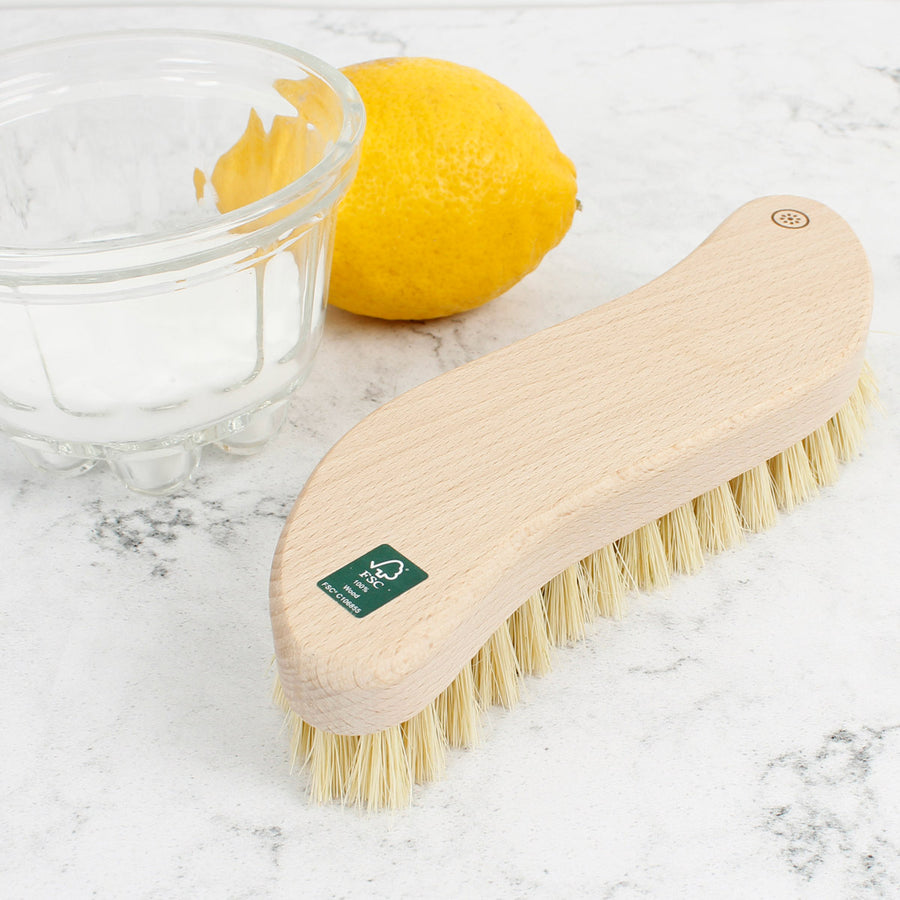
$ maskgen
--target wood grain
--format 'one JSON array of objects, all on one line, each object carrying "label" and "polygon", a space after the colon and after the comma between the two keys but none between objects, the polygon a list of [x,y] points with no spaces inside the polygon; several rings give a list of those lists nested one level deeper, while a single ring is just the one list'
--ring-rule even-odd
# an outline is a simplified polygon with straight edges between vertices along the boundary
[{"label": "wood grain", "polygon": [[[345,735],[373,732],[408,719],[434,699],[502,622],[541,585],[579,558],[758,464],[804,437],[828,419],[850,395],[861,369],[871,306],[871,276],[864,252],[847,224],[827,207],[805,198],[782,196],[754,200],[729,217],[694,253],[661,277],[638,290],[427,382],[375,411],[340,440],[313,472],[286,522],[272,565],[270,606],[280,682],[295,713],[318,728]],[[384,542],[427,571],[429,578],[366,617],[356,619],[315,585],[318,580]],[[801,211],[809,222],[797,217],[772,215],[782,209]]]}]

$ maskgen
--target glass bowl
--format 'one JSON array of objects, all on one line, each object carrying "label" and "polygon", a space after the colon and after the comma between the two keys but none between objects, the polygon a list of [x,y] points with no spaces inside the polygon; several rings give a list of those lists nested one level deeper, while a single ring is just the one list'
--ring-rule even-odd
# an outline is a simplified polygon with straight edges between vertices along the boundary
[{"label": "glass bowl", "polygon": [[353,86],[338,71],[305,53],[262,40],[206,33],[145,31],[99,34],[39,44],[0,54],[0,428],[43,470],[78,474],[103,459],[130,488],[154,494],[172,490],[188,480],[206,443],[240,454],[258,450],[280,428],[289,396],[307,375],[322,333],[337,204],[355,174],[364,122],[363,106]]}]

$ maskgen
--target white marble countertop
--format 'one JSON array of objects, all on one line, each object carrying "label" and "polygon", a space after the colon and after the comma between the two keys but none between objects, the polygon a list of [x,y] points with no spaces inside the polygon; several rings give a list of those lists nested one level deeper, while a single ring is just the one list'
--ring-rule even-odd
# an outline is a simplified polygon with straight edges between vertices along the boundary
[{"label": "white marble countertop", "polygon": [[[295,398],[286,428],[263,454],[244,460],[209,452],[191,489],[160,500],[129,494],[104,470],[59,482],[29,468],[8,440],[0,443],[0,894],[7,897],[824,897],[900,897],[900,480],[896,476],[900,443],[900,3],[881,0],[817,2],[626,3],[523,8],[309,9],[269,6],[2,8],[2,45],[108,27],[166,25],[246,32],[298,45],[335,64],[396,54],[441,56],[483,69],[518,90],[535,106],[578,167],[582,206],[571,233],[531,276],[494,303],[467,315],[424,325],[382,324],[332,312],[314,372]],[[272,653],[267,608],[267,572],[283,519],[313,465],[339,436],[374,407],[426,378],[641,285],[682,258],[731,211],[756,195],[785,192],[813,196],[849,220],[870,253],[877,289],[869,355],[882,383],[882,402],[863,455],[819,498],[667,590],[636,598],[622,623],[601,622],[585,644],[558,653],[553,674],[528,683],[524,700],[514,712],[491,714],[487,743],[477,751],[453,753],[445,780],[419,791],[410,810],[380,817],[306,802],[301,778],[289,775],[287,741],[269,697]]]}]

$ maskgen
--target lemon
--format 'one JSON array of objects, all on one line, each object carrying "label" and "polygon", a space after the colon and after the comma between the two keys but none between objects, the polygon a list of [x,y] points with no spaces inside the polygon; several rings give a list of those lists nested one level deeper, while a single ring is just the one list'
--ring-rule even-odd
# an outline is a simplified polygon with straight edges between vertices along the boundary
[{"label": "lemon", "polygon": [[425,319],[445,316],[475,307],[500,295],[535,268],[569,230],[576,205],[576,176],[574,164],[561,152],[544,122],[518,94],[480,71],[443,60],[423,58],[393,58],[361,63],[342,69],[363,97],[367,119],[358,174],[338,210],[329,302],[350,312],[387,319]]}]

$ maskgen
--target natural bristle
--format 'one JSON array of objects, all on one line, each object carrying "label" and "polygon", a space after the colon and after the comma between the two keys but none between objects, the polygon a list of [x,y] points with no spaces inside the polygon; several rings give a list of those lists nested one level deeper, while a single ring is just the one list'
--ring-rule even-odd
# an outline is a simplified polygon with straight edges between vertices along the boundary
[{"label": "natural bristle", "polygon": [[272,698],[273,702],[285,713],[290,713],[291,710],[289,702],[284,692],[280,679],[276,678],[273,685]]},{"label": "natural bristle", "polygon": [[583,638],[590,621],[597,616],[621,618],[628,588],[644,590],[666,585],[672,572],[694,573],[703,563],[703,556],[727,549],[741,541],[744,531],[761,531],[775,523],[778,507],[788,511],[837,478],[839,464],[858,454],[862,434],[877,393],[875,379],[867,364],[851,397],[825,424],[779,454],[598,550],[561,572],[530,597],[500,626],[439,697],[411,719],[377,733],[360,736],[337,735],[312,727],[293,712],[277,678],[272,699],[285,711],[291,732],[291,764],[309,769],[309,794],[318,802],[337,800],[368,808],[397,808],[408,804],[413,784],[435,780],[445,771],[447,747],[471,747],[478,742],[482,713],[491,705],[513,706],[518,701],[520,680],[525,674],[541,675],[549,670],[552,644],[564,645]]},{"label": "natural bristle", "polygon": [[509,629],[516,657],[523,674],[540,675],[546,674],[550,669],[552,648],[546,611],[541,593],[531,594],[527,601],[515,611],[509,620]]},{"label": "natural bristle", "polygon": [[695,498],[692,504],[697,521],[698,529],[703,550],[708,553],[716,553],[734,546],[742,540],[743,532],[738,510],[731,490],[726,483],[706,492]]},{"label": "natural bristle", "polygon": [[552,643],[559,646],[579,640],[584,636],[587,623],[590,617],[585,588],[584,576],[580,566],[576,564],[560,573],[544,586],[543,593],[547,615],[549,635]]},{"label": "natural bristle", "polygon": [[447,740],[450,746],[461,748],[473,746],[478,743],[481,710],[474,680],[472,662],[465,665],[451,684],[440,694],[435,702],[437,714]]},{"label": "natural bristle", "polygon": [[732,479],[730,483],[743,528],[752,532],[766,530],[774,525],[777,517],[777,505],[771,476],[767,463],[762,463]]},{"label": "natural bristle", "polygon": [[625,600],[627,588],[613,544],[608,544],[593,553],[582,562],[595,602],[598,615],[619,620],[624,615],[626,606]]},{"label": "natural bristle", "polygon": [[670,567],[673,571],[688,574],[697,571],[703,564],[702,544],[696,516],[690,504],[685,504],[668,513],[659,520],[659,528],[666,556]]},{"label": "natural bristle", "polygon": [[473,663],[476,688],[481,705],[485,707],[495,704],[510,708],[518,702],[520,670],[508,625],[505,621],[494,633],[476,654]]},{"label": "natural bristle", "polygon": [[663,587],[669,584],[669,568],[658,524],[654,521],[642,526],[619,540],[616,545],[626,581],[630,585],[641,590],[647,590]]},{"label": "natural bristle", "polygon": [[863,411],[864,416],[868,416],[868,412],[872,407],[877,405],[878,386],[876,376],[867,360],[863,365],[857,384],[856,390],[862,403]]},{"label": "natural bristle", "polygon": [[789,511],[812,496],[817,491],[817,483],[811,467],[808,455],[803,445],[799,443],[793,445],[769,460],[769,468],[777,505],[781,509]]},{"label": "natural bristle", "polygon": [[307,723],[297,717],[288,720],[292,722],[291,753],[291,770],[304,767],[309,763],[311,756],[315,729]]},{"label": "natural bristle", "polygon": [[369,811],[381,808],[399,808],[408,804],[412,786],[412,774],[400,726],[393,726],[378,732],[361,736],[358,740],[358,747],[349,770],[349,777],[345,776],[347,787],[347,798],[350,803],[366,807]]},{"label": "natural bristle", "polygon": [[343,798],[345,787],[348,783],[356,750],[361,738],[353,736],[337,735],[317,729],[313,729],[310,742],[309,767],[313,777],[310,786],[312,796],[318,803]]},{"label": "natural bristle", "polygon": [[806,452],[814,478],[819,486],[824,486],[832,484],[837,480],[839,472],[838,468],[839,462],[829,430],[826,424],[803,439],[803,447]]},{"label": "natural bristle", "polygon": [[829,421],[828,426],[837,457],[842,462],[847,462],[854,458],[858,451],[861,441],[863,426],[859,415],[852,402],[848,401]]},{"label": "natural bristle", "polygon": [[447,741],[434,702],[411,719],[402,724],[402,730],[412,776],[415,783],[422,783],[439,778],[445,769]]}]

